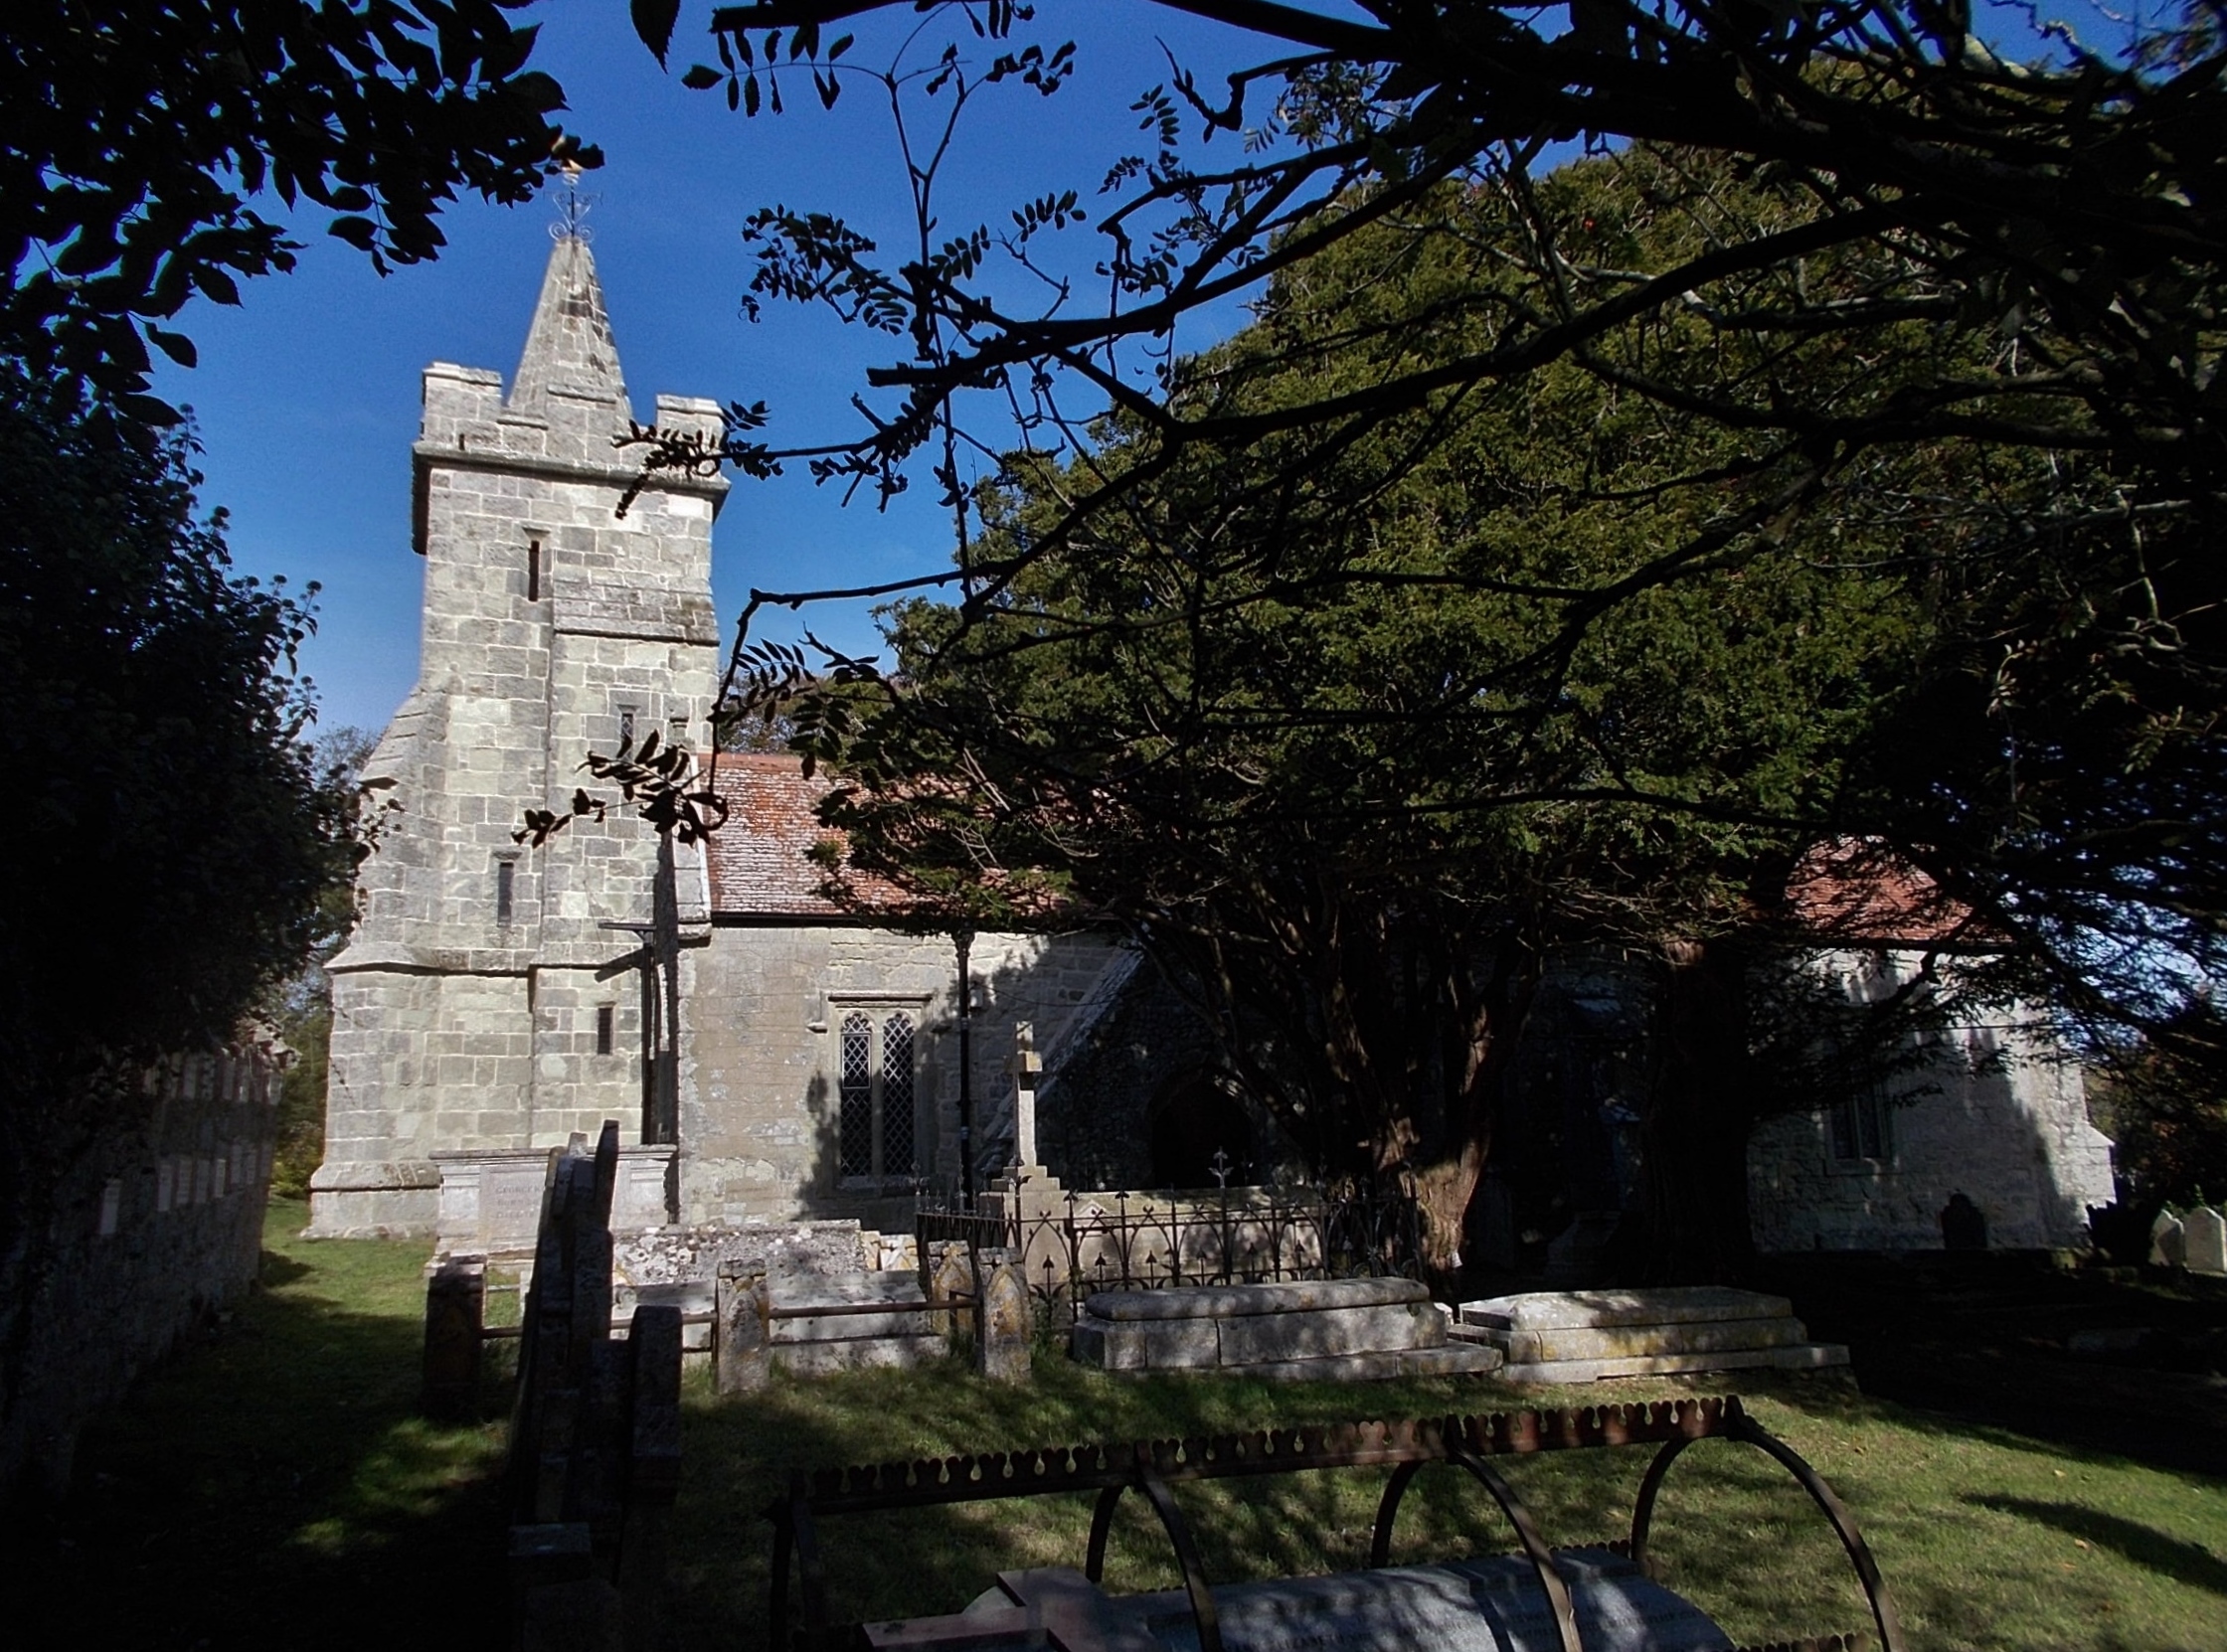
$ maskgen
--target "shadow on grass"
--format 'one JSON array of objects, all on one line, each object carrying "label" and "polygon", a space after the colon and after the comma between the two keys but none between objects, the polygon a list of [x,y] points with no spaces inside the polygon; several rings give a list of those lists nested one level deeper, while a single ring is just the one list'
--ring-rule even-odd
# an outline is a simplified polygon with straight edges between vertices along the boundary
[{"label": "shadow on grass", "polygon": [[291,1256],[265,1247],[260,1252],[258,1271],[259,1283],[266,1291],[309,1277],[314,1271],[309,1265]]},{"label": "shadow on grass", "polygon": [[2077,1504],[1997,1495],[1978,1495],[1963,1497],[1962,1502],[2046,1525],[2096,1546],[2109,1549],[2147,1569],[2217,1595],[2227,1596],[2227,1565],[2201,1544],[2176,1539],[2149,1526]]},{"label": "shadow on grass", "polygon": [[450,1428],[416,1417],[420,1327],[410,1312],[421,1257],[404,1246],[355,1246],[326,1255],[265,1252],[265,1290],[248,1299],[218,1333],[141,1381],[121,1407],[84,1437],[71,1496],[30,1544],[29,1560],[48,1599],[67,1601],[71,1644],[120,1649],[271,1646],[479,1648],[503,1643],[499,1423],[489,1420]]},{"label": "shadow on grass", "polygon": [[[952,1366],[913,1374],[856,1373],[726,1401],[693,1384],[687,1398],[684,1482],[673,1530],[673,1611],[679,1644],[768,1649],[769,1507],[793,1469],[888,1461],[926,1462],[950,1453],[1212,1434],[1242,1428],[1521,1408],[1529,1397],[1453,1380],[1375,1385],[1271,1385],[1220,1378],[1110,1378],[1058,1359],[1040,1360],[1030,1387],[999,1390]],[[1688,1453],[1666,1500],[1659,1529],[1670,1578],[1745,1641],[1857,1628],[1868,1620],[1831,1533],[1790,1478],[1760,1455],[1730,1447]],[[833,1622],[957,1611],[1007,1569],[1083,1564],[1093,1498],[1072,1494],[831,1518],[820,1527]],[[1387,1470],[1366,1467],[1180,1485],[1175,1492],[1215,1582],[1363,1569]],[[1507,1458],[1500,1465],[1554,1543],[1573,1546],[1626,1535],[1638,1481],[1654,1451],[1639,1447]],[[1467,1476],[1443,1466],[1419,1477],[1403,1505],[1393,1552],[1401,1564],[1509,1552],[1515,1541],[1498,1508]],[[1123,1499],[1114,1526],[1106,1582],[1116,1593],[1180,1587],[1167,1537],[1143,1498]]]}]

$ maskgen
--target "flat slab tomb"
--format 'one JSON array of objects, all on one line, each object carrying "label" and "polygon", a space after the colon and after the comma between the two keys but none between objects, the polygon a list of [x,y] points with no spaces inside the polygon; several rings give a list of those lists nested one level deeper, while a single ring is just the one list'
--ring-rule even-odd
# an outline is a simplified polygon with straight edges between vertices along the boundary
[{"label": "flat slab tomb", "polygon": [[[1548,1600],[1528,1560],[1494,1557],[1349,1573],[1216,1585],[1213,1594],[1226,1652],[1413,1652],[1417,1647],[1456,1652],[1559,1652],[1560,1644]],[[1190,1600],[1182,1590],[1112,1596],[1071,1568],[1000,1573],[999,1584],[952,1617],[865,1625],[867,1643],[883,1652],[964,1652],[1037,1643],[1079,1652],[1198,1652],[1199,1636]],[[1558,1551],[1557,1569],[1570,1588],[1584,1646],[1603,1652],[1726,1652],[1734,1643],[1698,1607],[1643,1575],[1630,1562],[1606,1549]]]},{"label": "flat slab tomb", "polygon": [[1071,1346],[1077,1359],[1110,1371],[1234,1370],[1277,1380],[1354,1380],[1494,1370],[1502,1358],[1493,1348],[1452,1343],[1447,1318],[1421,1282],[1402,1278],[1359,1278],[1101,1292],[1091,1297],[1075,1324]]}]

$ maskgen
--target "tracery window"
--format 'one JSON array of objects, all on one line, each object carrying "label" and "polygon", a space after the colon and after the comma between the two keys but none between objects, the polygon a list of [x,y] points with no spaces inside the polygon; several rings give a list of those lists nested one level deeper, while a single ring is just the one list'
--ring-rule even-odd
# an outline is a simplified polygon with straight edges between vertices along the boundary
[{"label": "tracery window", "polygon": [[838,1168],[841,1178],[899,1177],[917,1173],[915,1054],[917,1029],[912,1014],[904,1010],[870,1011],[861,1007],[847,1012],[840,1023],[838,1043]]},{"label": "tracery window", "polygon": [[1873,1081],[1831,1104],[1828,1114],[1832,1158],[1847,1165],[1889,1161],[1893,1156],[1892,1101],[1880,1083]]}]

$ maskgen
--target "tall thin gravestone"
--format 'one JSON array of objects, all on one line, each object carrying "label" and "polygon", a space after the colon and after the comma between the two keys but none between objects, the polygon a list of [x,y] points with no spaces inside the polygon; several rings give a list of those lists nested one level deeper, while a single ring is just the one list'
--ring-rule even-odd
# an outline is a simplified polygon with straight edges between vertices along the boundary
[{"label": "tall thin gravestone", "polygon": [[1032,1023],[1021,1022],[1014,1029],[1015,1050],[1009,1068],[1015,1086],[1015,1163],[1023,1168],[1039,1167],[1036,1119],[1036,1092],[1042,1070],[1042,1056],[1035,1050]]},{"label": "tall thin gravestone", "polygon": [[1008,1260],[986,1267],[982,1283],[983,1301],[979,1322],[981,1330],[976,1352],[977,1368],[991,1381],[1013,1384],[1028,1382],[1031,1372],[1031,1313],[1027,1289],[1019,1267]]},{"label": "tall thin gravestone", "polygon": [[2151,1244],[2148,1261],[2151,1266],[2174,1267],[2182,1264],[2185,1257],[2185,1238],[2183,1222],[2177,1214],[2169,1210],[2162,1210],[2154,1221],[2151,1230]]},{"label": "tall thin gravestone", "polygon": [[422,1407],[427,1415],[444,1419],[467,1417],[475,1404],[480,1369],[485,1297],[484,1261],[444,1258],[428,1283],[422,1375],[423,1383]]},{"label": "tall thin gravestone", "polygon": [[716,1282],[715,1385],[722,1396],[756,1391],[766,1386],[770,1373],[770,1331],[768,1289],[763,1271],[734,1260],[721,1263]]}]

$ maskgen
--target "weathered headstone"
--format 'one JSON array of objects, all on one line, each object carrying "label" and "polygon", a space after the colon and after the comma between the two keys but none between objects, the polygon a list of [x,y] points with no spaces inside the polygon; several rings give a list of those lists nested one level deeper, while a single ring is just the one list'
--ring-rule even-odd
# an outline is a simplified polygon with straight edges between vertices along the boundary
[{"label": "weathered headstone", "polygon": [[974,1271],[964,1243],[952,1241],[942,1244],[928,1283],[928,1294],[931,1301],[941,1305],[930,1316],[930,1327],[937,1334],[951,1337],[971,1327],[973,1320],[973,1297],[976,1286]]},{"label": "weathered headstone", "polygon": [[1027,1383],[1031,1374],[1032,1315],[1027,1289],[1019,1268],[1008,1260],[986,1268],[976,1357],[978,1370],[992,1382]]},{"label": "weathered headstone", "polygon": [[2182,1220],[2184,1242],[2184,1265],[2192,1272],[2210,1275],[2227,1275],[2227,1221],[2218,1210],[2200,1207],[2187,1213]]},{"label": "weathered headstone", "polygon": [[722,1264],[716,1283],[715,1387],[723,1395],[753,1392],[765,1386],[770,1372],[770,1344],[766,1279],[763,1273],[736,1263]]},{"label": "weathered headstone", "polygon": [[422,1374],[422,1408],[429,1417],[452,1418],[468,1415],[475,1402],[480,1367],[485,1297],[485,1269],[482,1261],[446,1258],[428,1282]]},{"label": "weathered headstone", "polygon": [[1939,1217],[1945,1249],[1956,1251],[1983,1250],[1987,1248],[1987,1228],[1984,1214],[1963,1191],[1953,1193]]},{"label": "weathered headstone", "polygon": [[2153,1223],[2151,1231],[2151,1244],[2148,1259],[2150,1265],[2165,1267],[2181,1266],[2185,1258],[2185,1236],[2181,1217],[2169,1210],[2162,1210]]}]

